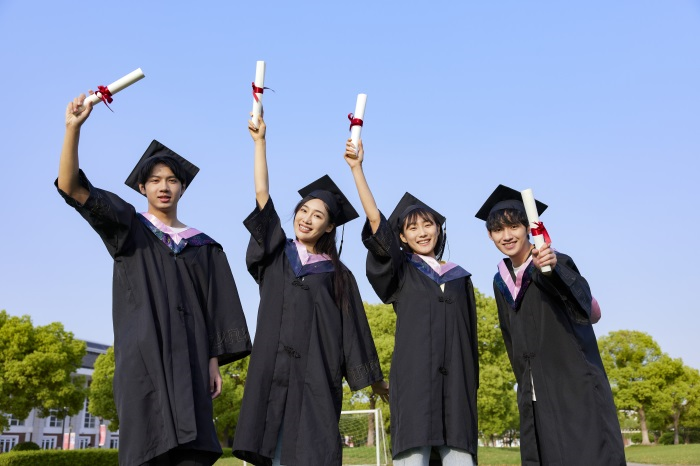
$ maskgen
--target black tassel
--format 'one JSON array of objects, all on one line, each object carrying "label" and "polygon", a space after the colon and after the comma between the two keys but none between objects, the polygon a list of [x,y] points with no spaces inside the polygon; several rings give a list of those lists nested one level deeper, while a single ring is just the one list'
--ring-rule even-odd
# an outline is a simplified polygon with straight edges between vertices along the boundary
[{"label": "black tassel", "polygon": [[344,225],[342,226],[341,241],[338,253],[338,256],[339,258],[342,253],[342,250],[344,238]]}]

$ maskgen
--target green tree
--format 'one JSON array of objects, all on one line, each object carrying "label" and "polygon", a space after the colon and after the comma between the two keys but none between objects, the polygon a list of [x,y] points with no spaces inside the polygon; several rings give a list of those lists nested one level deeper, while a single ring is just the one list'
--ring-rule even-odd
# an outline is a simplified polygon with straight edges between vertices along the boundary
[{"label": "green tree", "polygon": [[[37,409],[40,416],[46,417],[52,409],[65,410],[66,415],[76,415],[82,408],[86,393],[85,378],[75,374],[86,352],[86,342],[74,339],[73,333],[65,331],[61,323],[53,323],[43,326],[34,327],[29,316],[15,317],[2,310],[0,314],[0,411],[20,419],[26,418],[32,409]],[[0,426],[6,427],[7,419],[3,416],[0,420]]]},{"label": "green tree", "polygon": [[681,365],[662,352],[659,346],[650,335],[640,331],[621,330],[610,333],[598,340],[598,345],[618,409],[628,409],[636,411],[642,433],[642,444],[650,445],[647,417],[654,414],[654,409],[667,402],[665,390],[668,384],[678,377]]},{"label": "green tree", "polygon": [[680,440],[679,436],[681,431],[687,428],[685,421],[688,416],[688,412],[694,409],[700,402],[700,372],[696,369],[683,365],[680,360],[673,360],[675,365],[679,365],[678,376],[671,380],[664,390],[663,397],[657,409],[665,424],[670,424],[673,430],[673,444],[678,445]]},{"label": "green tree", "polygon": [[221,395],[213,401],[213,410],[214,420],[219,438],[226,445],[231,446],[239,417],[245,384],[247,377],[249,358],[245,358],[221,367],[221,373],[223,381]]},{"label": "green tree", "polygon": [[113,432],[119,430],[119,421],[114,399],[113,386],[113,380],[115,368],[115,360],[113,347],[109,347],[106,354],[98,356],[94,365],[94,371],[89,389],[89,402],[88,411],[95,416],[110,421],[109,428]]},{"label": "green tree", "polygon": [[511,439],[519,427],[519,416],[517,406],[516,393],[514,389],[516,381],[508,357],[500,329],[495,299],[485,296],[476,289],[475,293],[477,309],[477,329],[479,360],[479,389],[477,393],[477,404],[479,416],[479,431],[485,444],[495,444],[496,439],[506,437]]}]

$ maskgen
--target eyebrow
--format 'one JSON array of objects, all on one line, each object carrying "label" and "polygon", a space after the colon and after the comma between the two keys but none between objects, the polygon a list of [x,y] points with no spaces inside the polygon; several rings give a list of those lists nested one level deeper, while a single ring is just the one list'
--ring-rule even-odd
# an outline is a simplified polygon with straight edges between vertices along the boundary
[{"label": "eyebrow", "polygon": [[313,209],[310,207],[309,207],[306,203],[301,206],[304,207],[309,210],[313,212],[315,212],[325,216],[326,215],[325,212],[322,211],[317,209]]}]

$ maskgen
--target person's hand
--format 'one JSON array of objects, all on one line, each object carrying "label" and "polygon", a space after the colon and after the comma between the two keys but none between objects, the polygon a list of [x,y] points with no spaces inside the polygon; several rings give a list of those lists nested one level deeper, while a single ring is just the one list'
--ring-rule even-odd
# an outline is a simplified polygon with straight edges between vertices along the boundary
[{"label": "person's hand", "polygon": [[209,385],[211,398],[214,399],[218,397],[221,393],[222,387],[222,379],[219,368],[218,358],[214,357],[209,359]]},{"label": "person's hand", "polygon": [[[93,104],[89,102],[85,103],[86,94],[80,94],[79,96],[73,99],[73,101],[68,104],[66,110],[66,127],[80,128],[91,112],[93,107]],[[89,94],[93,94],[92,90]]]},{"label": "person's hand", "polygon": [[533,262],[536,267],[540,270],[545,266],[549,265],[553,269],[555,268],[557,261],[556,255],[554,251],[549,244],[545,243],[539,250],[535,248],[532,252]]},{"label": "person's hand", "polygon": [[263,118],[265,112],[261,110],[261,113],[258,117],[258,127],[256,128],[252,121],[253,115],[252,111],[250,114],[251,118],[248,122],[248,128],[252,138],[256,142],[261,141],[265,139],[266,131],[266,125]]},{"label": "person's hand", "polygon": [[358,140],[358,148],[356,149],[353,143],[351,138],[346,141],[346,149],[344,155],[345,160],[351,168],[351,169],[361,165],[363,161],[364,153],[363,145],[362,140]]},{"label": "person's hand", "polygon": [[389,385],[386,381],[383,380],[376,382],[371,385],[374,394],[379,396],[381,400],[385,402],[389,402]]}]

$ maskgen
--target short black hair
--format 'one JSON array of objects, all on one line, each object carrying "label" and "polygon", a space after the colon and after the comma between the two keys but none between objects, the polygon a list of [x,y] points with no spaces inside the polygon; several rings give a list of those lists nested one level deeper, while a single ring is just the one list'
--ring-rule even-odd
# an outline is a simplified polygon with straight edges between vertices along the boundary
[{"label": "short black hair", "polygon": [[[417,222],[419,220],[428,220],[432,222],[437,226],[438,232],[438,237],[434,251],[437,260],[441,260],[445,245],[446,237],[443,233],[443,226],[439,224],[433,213],[425,208],[419,207],[412,210],[405,216],[403,224],[400,227],[400,232],[403,233],[406,227]],[[408,244],[401,242],[404,249],[410,250]]]},{"label": "short black hair", "polygon": [[139,184],[145,185],[152,173],[155,167],[160,164],[165,165],[170,168],[177,179],[186,187],[186,180],[184,171],[180,163],[175,158],[164,155],[157,155],[144,160],[144,161],[139,168],[138,179]]},{"label": "short black hair", "polygon": [[521,224],[527,228],[529,227],[529,222],[527,216],[522,210],[508,208],[495,211],[489,214],[486,221],[486,227],[489,232],[509,226]]}]

